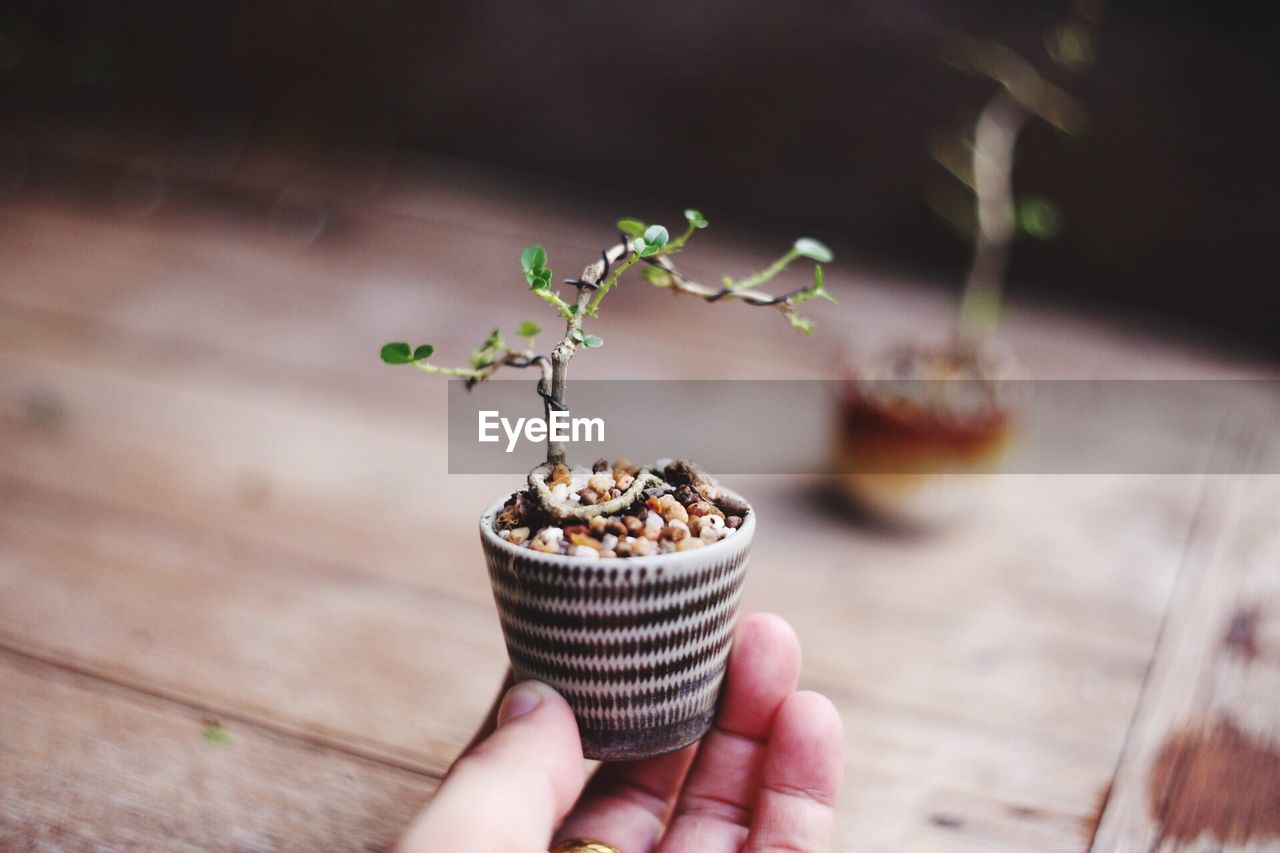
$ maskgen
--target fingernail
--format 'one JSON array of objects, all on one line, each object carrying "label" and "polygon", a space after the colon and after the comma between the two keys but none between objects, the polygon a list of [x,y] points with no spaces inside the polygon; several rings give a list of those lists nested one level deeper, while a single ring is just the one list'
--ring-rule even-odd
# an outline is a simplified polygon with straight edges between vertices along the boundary
[{"label": "fingernail", "polygon": [[498,717],[498,725],[501,726],[536,709],[543,702],[542,687],[537,681],[527,681],[516,685],[508,691],[499,710]]}]

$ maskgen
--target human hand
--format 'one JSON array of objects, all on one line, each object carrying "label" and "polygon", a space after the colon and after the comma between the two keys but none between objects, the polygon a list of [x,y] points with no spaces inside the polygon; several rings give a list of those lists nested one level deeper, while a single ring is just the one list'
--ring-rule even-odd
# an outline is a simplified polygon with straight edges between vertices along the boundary
[{"label": "human hand", "polygon": [[799,642],[787,622],[770,614],[756,614],[742,619],[729,660],[724,693],[714,726],[699,743],[665,756],[641,761],[604,763],[587,783],[576,724],[570,707],[549,686],[529,680],[508,690],[472,743],[452,767],[435,796],[401,841],[401,853],[440,851],[546,851],[549,841],[581,838],[598,839],[626,853],[786,850],[820,851],[829,849],[843,762],[843,725],[832,703],[820,694],[795,691],[800,665]]}]

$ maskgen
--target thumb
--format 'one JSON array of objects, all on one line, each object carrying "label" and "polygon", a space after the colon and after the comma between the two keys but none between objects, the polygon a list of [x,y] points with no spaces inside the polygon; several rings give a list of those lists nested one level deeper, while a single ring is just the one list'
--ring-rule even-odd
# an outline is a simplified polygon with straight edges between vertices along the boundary
[{"label": "thumb", "polygon": [[585,781],[581,744],[574,716],[566,702],[551,687],[533,680],[512,686],[499,707],[496,731],[460,758],[430,802],[401,841],[400,853],[452,850],[546,851],[553,830],[579,796]]}]

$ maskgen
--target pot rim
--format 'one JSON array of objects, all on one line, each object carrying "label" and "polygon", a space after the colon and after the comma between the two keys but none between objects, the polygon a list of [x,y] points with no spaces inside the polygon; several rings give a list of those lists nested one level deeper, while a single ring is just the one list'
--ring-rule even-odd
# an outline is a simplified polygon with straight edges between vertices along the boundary
[{"label": "pot rim", "polygon": [[737,492],[719,487],[727,494],[747,503],[749,510],[736,534],[701,548],[680,552],[633,557],[602,559],[592,559],[538,551],[515,545],[497,535],[493,522],[511,495],[501,498],[487,509],[480,518],[480,531],[483,539],[507,554],[563,568],[565,560],[591,567],[607,565],[612,567],[673,569],[687,565],[699,565],[735,544],[742,543],[741,548],[749,547],[756,525],[756,509]]}]

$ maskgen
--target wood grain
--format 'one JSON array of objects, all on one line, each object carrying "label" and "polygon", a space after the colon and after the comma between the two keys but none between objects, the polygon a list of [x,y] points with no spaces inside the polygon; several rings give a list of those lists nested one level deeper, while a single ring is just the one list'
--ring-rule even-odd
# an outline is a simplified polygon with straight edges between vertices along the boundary
[{"label": "wood grain", "polygon": [[[590,257],[602,209],[566,209],[550,196],[528,196],[515,208],[494,181],[433,175],[371,202],[317,242],[190,213],[135,221],[30,202],[0,210],[0,591],[1,754],[20,756],[20,784],[1,795],[0,837],[99,848],[357,849],[385,844],[471,735],[506,664],[476,539],[476,514],[511,484],[506,478],[446,475],[442,386],[383,368],[372,356],[378,342],[436,330],[441,351],[468,352],[528,235],[543,235],[554,257]],[[1171,635],[1165,609],[1198,553],[1241,540],[1238,525],[1209,523],[1230,495],[1207,477],[1004,477],[972,519],[929,537],[899,537],[851,527],[816,496],[815,484],[782,477],[737,478],[762,514],[744,605],[778,611],[796,625],[807,653],[804,682],[833,696],[850,731],[840,849],[931,850],[1072,850],[1087,845],[1138,707],[1154,702],[1147,667]],[[773,314],[698,306],[686,318],[646,292],[622,288],[602,331],[613,359],[575,362],[575,375],[822,377],[832,347],[868,347],[896,336],[928,337],[946,315],[947,301],[913,283],[851,266],[830,279],[841,295],[814,343],[800,346]],[[1015,309],[1009,336],[1036,375],[1251,375],[1258,366],[1227,364],[1101,325]],[[768,253],[729,230],[700,257],[698,274],[752,267]],[[206,773],[216,797],[155,800],[159,821],[133,792]],[[190,720],[215,714],[255,756],[233,762],[200,739]],[[79,768],[77,750],[113,730],[129,746]],[[1098,837],[1104,839],[1130,795],[1123,770]],[[638,319],[679,325],[661,346],[635,331]],[[278,797],[264,795],[281,761],[297,764]],[[64,777],[72,796],[51,803],[41,793]],[[301,782],[313,766],[325,782],[309,801]]]},{"label": "wood grain", "polygon": [[[108,850],[377,850],[387,848],[433,790],[435,779],[326,748],[240,720],[218,719],[207,709],[159,698],[9,651],[0,652],[0,843],[0,849],[41,853]],[[226,733],[226,743],[213,744],[204,737],[205,728],[216,721]]]},{"label": "wood grain", "polygon": [[[1273,849],[1280,844],[1280,793],[1280,621],[1280,532],[1274,516],[1280,497],[1280,476],[1214,477],[1199,520],[1201,527],[1180,576],[1152,669],[1094,845],[1094,850],[1156,851],[1197,844],[1229,849]],[[1235,452],[1259,452],[1246,446]]]}]

